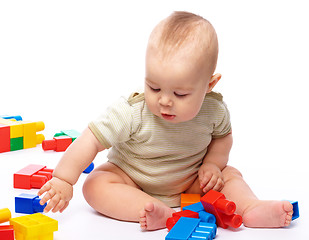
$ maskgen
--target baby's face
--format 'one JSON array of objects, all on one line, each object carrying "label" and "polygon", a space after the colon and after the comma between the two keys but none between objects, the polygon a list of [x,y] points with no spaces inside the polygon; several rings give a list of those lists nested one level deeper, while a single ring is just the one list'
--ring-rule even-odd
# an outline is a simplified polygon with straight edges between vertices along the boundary
[{"label": "baby's face", "polygon": [[169,122],[174,123],[186,122],[194,118],[198,113],[204,100],[205,94],[209,91],[209,82],[211,74],[205,72],[202,67],[189,57],[184,54],[177,54],[177,55],[164,60],[163,60],[152,50],[148,48],[146,58],[145,94],[145,100],[148,107],[153,114]]}]

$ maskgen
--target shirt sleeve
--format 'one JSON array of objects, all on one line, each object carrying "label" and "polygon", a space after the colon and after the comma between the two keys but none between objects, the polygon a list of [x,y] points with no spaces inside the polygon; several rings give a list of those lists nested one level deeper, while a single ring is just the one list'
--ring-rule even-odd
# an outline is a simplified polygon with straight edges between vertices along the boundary
[{"label": "shirt sleeve", "polygon": [[222,101],[220,101],[218,102],[217,113],[217,117],[215,121],[214,128],[212,135],[213,138],[220,138],[224,137],[230,133],[231,131],[231,127],[230,114],[226,104]]},{"label": "shirt sleeve", "polygon": [[128,102],[125,98],[121,98],[120,100],[108,108],[106,112],[100,116],[97,120],[90,122],[88,126],[93,133],[99,141],[105,148],[109,148],[117,143],[128,141],[130,139],[132,126],[132,112],[131,114],[132,108]]}]

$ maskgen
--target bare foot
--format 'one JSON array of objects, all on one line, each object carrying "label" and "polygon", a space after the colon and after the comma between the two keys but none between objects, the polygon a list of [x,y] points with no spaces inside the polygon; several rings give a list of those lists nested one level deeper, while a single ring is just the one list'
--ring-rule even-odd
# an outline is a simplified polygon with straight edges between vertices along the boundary
[{"label": "bare foot", "polygon": [[167,206],[166,205],[150,202],[146,204],[145,203],[144,209],[140,211],[140,225],[142,230],[154,230],[161,229],[166,227],[166,224],[167,218],[171,217],[172,215],[175,211]]},{"label": "bare foot", "polygon": [[259,228],[257,227],[266,228],[271,228],[282,227],[290,225],[292,219],[293,211],[293,207],[291,203],[287,201],[261,201],[259,200],[245,211],[243,215],[243,223],[246,227]]}]

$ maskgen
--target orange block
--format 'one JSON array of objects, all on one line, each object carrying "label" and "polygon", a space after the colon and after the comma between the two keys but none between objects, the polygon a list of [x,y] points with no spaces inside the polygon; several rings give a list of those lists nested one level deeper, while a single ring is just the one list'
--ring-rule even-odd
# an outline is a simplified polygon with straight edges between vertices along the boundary
[{"label": "orange block", "polygon": [[191,205],[195,203],[200,202],[200,198],[201,198],[200,194],[181,194],[181,209],[183,209],[183,207],[187,207],[185,206]]}]

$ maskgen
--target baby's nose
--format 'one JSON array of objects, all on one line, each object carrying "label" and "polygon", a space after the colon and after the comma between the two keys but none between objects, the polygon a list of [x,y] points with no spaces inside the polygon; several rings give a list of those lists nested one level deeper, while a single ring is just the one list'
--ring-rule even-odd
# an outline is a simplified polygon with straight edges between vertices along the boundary
[{"label": "baby's nose", "polygon": [[172,106],[172,101],[170,97],[166,95],[162,95],[159,100],[159,104],[163,106],[170,106],[168,107]]}]

